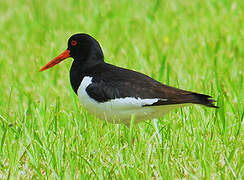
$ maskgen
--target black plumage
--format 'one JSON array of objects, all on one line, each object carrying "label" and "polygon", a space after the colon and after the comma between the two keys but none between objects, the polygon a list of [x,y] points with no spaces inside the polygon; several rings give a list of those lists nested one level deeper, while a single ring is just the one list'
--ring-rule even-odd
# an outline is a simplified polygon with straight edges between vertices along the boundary
[{"label": "black plumage", "polygon": [[[211,96],[183,90],[165,85],[159,82],[144,74],[134,71],[112,65],[104,62],[103,54],[99,43],[90,36],[85,34],[80,34],[70,38],[79,41],[86,40],[86,47],[85,51],[89,51],[89,53],[86,52],[85,55],[80,55],[77,53],[83,54],[84,50],[76,52],[74,57],[74,61],[71,68],[70,75],[71,85],[76,94],[82,79],[86,76],[93,77],[92,84],[88,86],[86,90],[89,96],[99,102],[105,102],[114,99],[119,98],[132,97],[144,99],[152,99],[154,98],[163,99],[149,106],[192,103],[204,105],[210,107],[218,107],[213,104],[214,100],[211,99]],[[72,53],[72,48],[69,47]],[[91,39],[91,42],[87,41]]]}]

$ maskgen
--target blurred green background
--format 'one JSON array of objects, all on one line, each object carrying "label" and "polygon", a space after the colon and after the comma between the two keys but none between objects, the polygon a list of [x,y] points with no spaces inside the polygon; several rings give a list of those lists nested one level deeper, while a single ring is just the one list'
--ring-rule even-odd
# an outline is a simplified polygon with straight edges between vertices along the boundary
[{"label": "blurred green background", "polygon": [[[125,0],[119,1],[100,0],[82,1],[44,1],[36,0],[32,1],[14,0],[5,1],[0,0],[0,149],[0,179],[14,178],[29,179],[43,178],[72,179],[82,178],[143,179],[181,179],[185,178],[228,179],[243,178],[244,174],[243,106],[244,28],[244,0],[231,1],[225,0],[155,1],[129,1]],[[119,66],[139,71],[151,76],[163,83],[184,89],[208,94],[214,97],[221,108],[217,110],[197,106],[179,109],[161,118],[158,124],[162,138],[160,143],[155,135],[155,128],[152,121],[141,123],[129,129],[123,125],[113,125],[100,120],[87,113],[79,104],[78,98],[72,91],[69,81],[69,69],[73,60],[68,60],[41,74],[38,70],[45,64],[67,48],[67,40],[73,34],[79,32],[88,33],[98,40],[103,49],[106,61]]]}]

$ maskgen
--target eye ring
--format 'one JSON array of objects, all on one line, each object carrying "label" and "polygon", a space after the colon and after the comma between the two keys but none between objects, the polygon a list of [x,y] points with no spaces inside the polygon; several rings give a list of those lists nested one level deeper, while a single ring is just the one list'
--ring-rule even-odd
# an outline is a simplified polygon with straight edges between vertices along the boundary
[{"label": "eye ring", "polygon": [[71,44],[72,46],[76,46],[77,45],[77,41],[73,40],[72,39]]}]

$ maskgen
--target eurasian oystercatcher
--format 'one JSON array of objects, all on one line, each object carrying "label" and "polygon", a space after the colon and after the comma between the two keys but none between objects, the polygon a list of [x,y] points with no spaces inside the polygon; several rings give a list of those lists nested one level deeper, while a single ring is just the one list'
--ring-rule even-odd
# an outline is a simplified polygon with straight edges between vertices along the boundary
[{"label": "eurasian oystercatcher", "polygon": [[144,120],[156,118],[160,117],[166,113],[178,107],[182,107],[192,104],[198,104],[210,107],[217,108],[213,103],[211,96],[183,90],[165,85],[144,74],[112,65],[104,62],[104,56],[101,48],[98,42],[88,34],[80,33],[71,36],[68,41],[68,49],[44,66],[40,71],[43,71],[59,63],[67,58],[72,57],[74,60],[70,70],[70,81],[73,89],[80,99],[82,106],[86,108],[87,111],[102,119],[115,123],[122,123],[129,125],[133,115],[135,123]]}]

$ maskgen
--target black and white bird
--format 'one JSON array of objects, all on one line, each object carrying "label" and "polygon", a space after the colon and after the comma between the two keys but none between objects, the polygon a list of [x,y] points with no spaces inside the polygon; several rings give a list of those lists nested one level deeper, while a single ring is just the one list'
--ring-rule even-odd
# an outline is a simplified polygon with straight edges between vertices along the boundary
[{"label": "black and white bird", "polygon": [[106,120],[113,123],[122,123],[129,125],[133,115],[135,123],[142,121],[160,117],[173,109],[193,104],[197,104],[215,108],[218,108],[213,103],[211,96],[183,90],[165,85],[144,74],[134,71],[112,65],[104,62],[104,56],[101,48],[98,42],[94,38],[87,34],[80,33],[71,36],[68,41],[68,49],[44,66],[40,71],[43,71],[59,63],[65,59],[71,57],[74,59],[70,72],[70,81],[73,89],[80,99],[82,106],[86,108],[88,112],[92,113],[99,118]]}]

